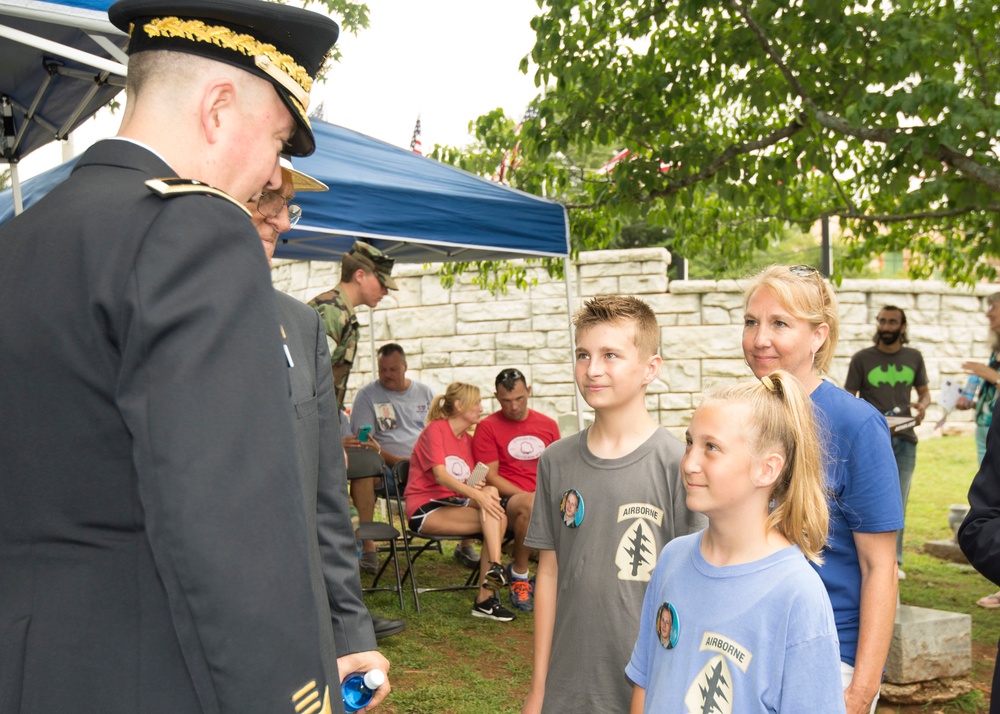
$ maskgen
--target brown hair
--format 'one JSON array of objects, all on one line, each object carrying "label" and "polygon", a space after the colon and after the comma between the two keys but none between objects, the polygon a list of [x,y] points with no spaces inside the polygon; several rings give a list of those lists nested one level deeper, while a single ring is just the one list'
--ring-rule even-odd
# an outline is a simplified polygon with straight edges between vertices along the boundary
[{"label": "brown hair", "polygon": [[814,420],[811,403],[800,382],[790,372],[779,370],[759,380],[719,386],[710,389],[705,395],[701,405],[713,402],[746,404],[750,415],[742,426],[751,456],[761,458],[768,449],[779,448],[785,459],[782,471],[772,488],[771,495],[776,504],[767,517],[766,528],[776,528],[791,542],[799,547],[808,559],[818,564],[822,563],[821,551],[826,543],[829,525],[829,511],[825,486],[821,444]]},{"label": "brown hair", "polygon": [[347,252],[342,256],[341,267],[341,282],[349,282],[353,281],[355,273],[359,270],[363,270],[367,273],[374,272]]},{"label": "brown hair", "polygon": [[659,327],[654,313],[647,303],[640,299],[632,296],[612,296],[595,297],[585,302],[582,308],[574,314],[573,323],[577,337],[583,332],[597,325],[615,324],[632,328],[632,340],[642,358],[650,357],[659,353]]},{"label": "brown hair", "polygon": [[839,318],[836,298],[830,286],[819,272],[808,266],[773,265],[751,278],[744,291],[744,310],[748,307],[750,300],[758,290],[765,289],[771,292],[775,298],[792,316],[808,322],[814,329],[825,323],[829,328],[828,336],[815,355],[813,367],[819,374],[828,372],[839,336]]}]

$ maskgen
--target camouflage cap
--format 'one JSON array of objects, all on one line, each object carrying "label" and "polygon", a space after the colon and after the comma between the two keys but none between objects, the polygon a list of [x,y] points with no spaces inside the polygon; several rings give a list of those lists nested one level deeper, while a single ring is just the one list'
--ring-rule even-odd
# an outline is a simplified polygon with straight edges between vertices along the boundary
[{"label": "camouflage cap", "polygon": [[391,276],[391,272],[394,264],[394,259],[390,258],[374,247],[366,243],[356,241],[350,250],[349,255],[363,265],[369,270],[374,272],[382,285],[389,289],[398,290],[398,286]]}]

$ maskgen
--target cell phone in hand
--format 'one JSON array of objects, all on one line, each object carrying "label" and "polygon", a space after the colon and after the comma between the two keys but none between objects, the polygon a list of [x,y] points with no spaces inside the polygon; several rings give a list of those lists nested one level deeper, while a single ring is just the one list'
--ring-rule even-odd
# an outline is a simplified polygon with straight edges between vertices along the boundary
[{"label": "cell phone in hand", "polygon": [[358,435],[358,440],[363,443],[368,441],[369,436],[371,429],[371,425],[364,425],[360,427]]},{"label": "cell phone in hand", "polygon": [[476,487],[484,480],[489,470],[487,466],[481,462],[477,462],[466,484],[471,487]]}]

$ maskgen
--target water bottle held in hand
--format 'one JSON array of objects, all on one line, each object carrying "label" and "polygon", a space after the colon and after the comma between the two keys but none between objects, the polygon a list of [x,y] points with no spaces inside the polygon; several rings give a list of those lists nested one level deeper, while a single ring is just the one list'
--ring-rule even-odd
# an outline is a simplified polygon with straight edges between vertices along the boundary
[{"label": "water bottle held in hand", "polygon": [[962,391],[962,396],[971,402],[974,399],[977,388],[981,380],[978,376],[970,374]]},{"label": "water bottle held in hand", "polygon": [[385,681],[385,675],[381,670],[373,669],[365,673],[357,672],[348,676],[342,684],[342,696],[345,712],[349,713],[356,712],[366,707],[371,701],[375,692]]}]

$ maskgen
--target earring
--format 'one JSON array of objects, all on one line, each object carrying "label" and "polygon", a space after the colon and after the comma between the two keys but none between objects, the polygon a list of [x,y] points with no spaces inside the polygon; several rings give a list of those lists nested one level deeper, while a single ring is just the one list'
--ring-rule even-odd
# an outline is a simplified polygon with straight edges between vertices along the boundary
[{"label": "earring", "polygon": [[777,501],[775,497],[772,497],[768,503],[768,509],[769,513],[774,511],[776,509],[777,505]]}]

